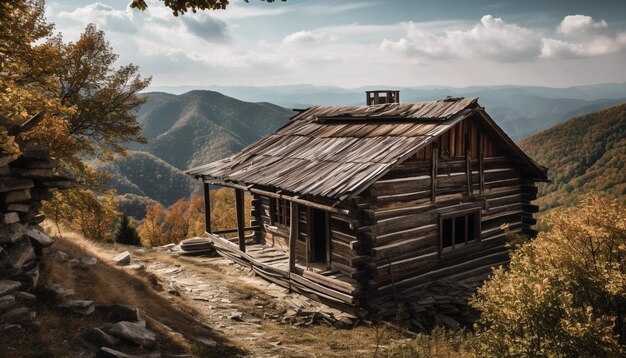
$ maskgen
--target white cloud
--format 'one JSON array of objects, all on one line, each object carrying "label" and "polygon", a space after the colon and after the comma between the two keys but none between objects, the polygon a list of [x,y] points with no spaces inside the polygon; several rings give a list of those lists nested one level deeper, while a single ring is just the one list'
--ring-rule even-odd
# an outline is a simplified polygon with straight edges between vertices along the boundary
[{"label": "white cloud", "polygon": [[607,28],[608,24],[603,19],[597,22],[590,16],[580,15],[569,15],[564,17],[557,29],[558,32],[567,35],[578,35],[590,33]]},{"label": "white cloud", "polygon": [[77,8],[70,12],[64,11],[59,12],[56,17],[63,20],[80,23],[84,26],[89,23],[94,23],[101,28],[105,28],[110,31],[126,33],[136,32],[139,24],[139,20],[130,9],[122,10],[117,10],[110,6],[98,2]]},{"label": "white cloud", "polygon": [[574,57],[593,57],[607,55],[621,52],[626,50],[626,32],[610,34],[607,22],[603,20],[595,21],[592,17],[583,15],[570,15],[564,17],[557,29],[557,33],[566,36],[562,39],[546,37],[542,41],[541,57],[545,58]]},{"label": "white cloud", "polygon": [[505,21],[500,18],[496,18],[490,15],[486,15],[481,18],[480,22],[468,30],[460,30],[446,31],[441,35],[425,30],[418,24],[412,22],[406,23],[406,33],[404,37],[396,41],[386,39],[381,42],[381,49],[401,52],[409,54],[419,54],[427,57],[442,58],[452,57],[457,58],[488,58],[502,60],[522,60],[539,55],[541,48],[540,35],[535,31]]},{"label": "white cloud", "polygon": [[337,36],[333,35],[329,35],[325,32],[313,31],[300,31],[287,35],[283,40],[283,44],[297,44],[312,43],[322,41],[322,40],[330,42],[337,40]]}]

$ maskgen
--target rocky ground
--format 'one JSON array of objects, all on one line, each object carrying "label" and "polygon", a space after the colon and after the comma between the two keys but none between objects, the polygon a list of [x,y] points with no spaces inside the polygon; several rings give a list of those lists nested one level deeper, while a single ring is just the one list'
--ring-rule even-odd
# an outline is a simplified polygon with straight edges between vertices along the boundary
[{"label": "rocky ground", "polygon": [[[38,327],[22,330],[18,337],[0,337],[0,356],[78,356],[125,357],[119,353],[148,357],[166,356],[189,357],[193,356],[312,357],[343,357],[384,356],[386,346],[403,339],[400,333],[392,329],[370,327],[359,323],[353,317],[286,290],[253,275],[249,270],[220,257],[185,256],[168,248],[138,248],[120,245],[94,244],[73,235],[64,235],[51,247],[43,266],[38,302],[32,309],[37,313]],[[44,301],[44,297],[52,297],[62,295],[60,300]],[[62,307],[58,302],[69,303],[73,307]]]}]

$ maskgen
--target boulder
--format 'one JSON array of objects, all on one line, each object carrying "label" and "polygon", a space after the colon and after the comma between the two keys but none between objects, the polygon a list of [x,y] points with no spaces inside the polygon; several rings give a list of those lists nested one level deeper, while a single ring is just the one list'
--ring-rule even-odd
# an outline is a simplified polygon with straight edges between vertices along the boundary
[{"label": "boulder", "polygon": [[17,304],[17,303],[13,295],[7,295],[0,297],[0,313],[5,312],[14,308]]},{"label": "boulder", "polygon": [[35,253],[28,238],[23,237],[15,242],[14,244],[9,246],[5,248],[5,252],[6,252],[11,262],[12,268],[20,268],[30,261],[35,259]]},{"label": "boulder", "polygon": [[12,204],[8,204],[6,207],[6,211],[11,211],[23,213],[27,213],[30,209],[30,205],[29,204],[19,203],[14,203]]},{"label": "boulder", "polygon": [[14,223],[5,227],[0,227],[0,243],[12,243],[19,239],[23,235],[25,231],[25,226],[20,223]]},{"label": "boulder", "polygon": [[84,315],[88,315],[94,312],[95,308],[93,304],[95,302],[92,300],[79,300],[71,299],[63,301],[56,306],[59,308],[66,309],[78,314]]},{"label": "boulder", "polygon": [[22,178],[18,178],[9,176],[10,177],[0,177],[0,192],[18,191],[20,190],[29,189],[34,187],[34,182],[31,180]]},{"label": "boulder", "polygon": [[64,262],[69,260],[70,256],[66,253],[62,251],[57,251],[50,255],[50,256],[56,259],[60,262]]},{"label": "boulder", "polygon": [[9,280],[0,280],[0,297],[7,295],[13,292],[18,290],[21,286],[21,283],[17,281]]},{"label": "boulder", "polygon": [[160,352],[153,352],[148,354],[140,355],[131,355],[106,347],[101,347],[96,354],[96,358],[160,358],[161,356]]},{"label": "boulder", "polygon": [[131,254],[127,251],[125,251],[116,256],[112,259],[117,265],[124,266],[129,265],[131,260]]},{"label": "boulder", "polygon": [[130,306],[117,304],[105,306],[99,306],[95,308],[107,321],[114,322],[127,321],[132,322],[136,322],[140,320],[140,315],[138,309]]},{"label": "boulder", "polygon": [[10,191],[0,194],[0,201],[3,201],[8,204],[12,203],[16,203],[23,202],[30,200],[32,198],[30,189],[26,189],[22,190]]},{"label": "boulder", "polygon": [[106,347],[114,347],[119,344],[119,340],[113,336],[105,332],[99,328],[93,328],[86,331],[83,336],[83,339],[88,342],[99,347],[105,346]]},{"label": "boulder", "polygon": [[113,325],[110,329],[111,334],[117,337],[142,346],[147,349],[152,350],[158,349],[158,342],[156,333],[146,328],[127,321],[122,321]]},{"label": "boulder", "polygon": [[80,265],[85,268],[88,268],[96,265],[98,261],[98,259],[94,257],[82,256],[80,260]]},{"label": "boulder", "polygon": [[8,212],[3,215],[1,214],[3,216],[1,222],[1,223],[5,225],[9,225],[21,221],[17,212]]},{"label": "boulder", "polygon": [[32,227],[26,229],[25,234],[26,235],[38,246],[43,248],[44,247],[48,247],[54,243],[54,240],[53,240],[44,233],[43,232]]},{"label": "boulder", "polygon": [[1,315],[0,316],[0,322],[7,323],[28,323],[33,321],[36,316],[35,312],[30,311],[27,307],[20,307],[11,310]]}]

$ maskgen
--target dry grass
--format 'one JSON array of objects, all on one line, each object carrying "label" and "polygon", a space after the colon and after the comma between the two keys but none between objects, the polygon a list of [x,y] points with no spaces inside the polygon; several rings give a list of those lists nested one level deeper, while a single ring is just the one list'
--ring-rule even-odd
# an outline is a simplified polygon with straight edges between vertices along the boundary
[{"label": "dry grass", "polygon": [[[66,252],[73,258],[84,256],[92,256],[100,258],[98,264],[90,269],[72,268],[47,254],[41,266],[40,285],[59,284],[65,288],[73,288],[76,292],[75,299],[95,299],[97,306],[116,303],[138,307],[149,328],[158,332],[161,350],[164,355],[187,354],[205,357],[220,357],[241,354],[241,350],[233,347],[228,340],[194,318],[195,311],[180,302],[173,303],[171,299],[155,290],[156,279],[144,273],[135,275],[109,264],[107,258],[98,256],[97,244],[86,241],[77,235],[64,233],[62,238],[57,237],[51,252],[60,250]],[[0,337],[0,357],[71,357],[92,356],[97,349],[81,339],[83,332],[92,327],[107,328],[110,324],[96,314],[85,317],[65,313],[54,308],[53,302],[42,298],[35,307],[38,319],[41,325],[39,329],[33,329],[12,334],[3,333]],[[219,343],[218,348],[208,348],[194,341],[194,337],[208,338]],[[126,347],[122,350],[131,353],[142,353],[139,347]]]}]

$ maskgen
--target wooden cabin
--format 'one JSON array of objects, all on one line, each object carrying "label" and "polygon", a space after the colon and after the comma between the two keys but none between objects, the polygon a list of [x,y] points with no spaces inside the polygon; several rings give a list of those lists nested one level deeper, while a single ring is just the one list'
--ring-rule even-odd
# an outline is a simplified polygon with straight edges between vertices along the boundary
[{"label": "wooden cabin", "polygon": [[[425,310],[416,301],[438,308],[432,301],[443,300],[444,305],[460,301],[456,292],[425,293],[436,283],[460,283],[475,289],[491,271],[491,267],[509,262],[503,223],[513,233],[534,234],[536,182],[547,181],[545,170],[528,157],[496,124],[474,98],[448,98],[431,102],[399,103],[399,91],[368,91],[365,106],[315,106],[299,112],[283,127],[230,157],[189,170],[189,174],[203,181],[206,206],[206,230],[220,254],[252,269],[259,275],[282,286],[361,317],[386,318],[396,315],[400,302],[409,303],[417,315]],[[230,230],[211,231],[209,185],[232,187],[236,192],[238,227]],[[244,191],[252,195],[252,221],[244,224]],[[229,239],[222,237],[228,233],[237,233],[237,237]]]}]

